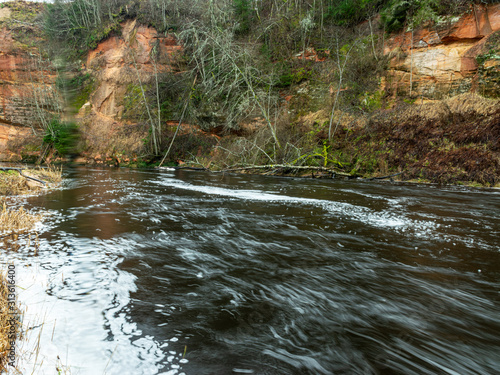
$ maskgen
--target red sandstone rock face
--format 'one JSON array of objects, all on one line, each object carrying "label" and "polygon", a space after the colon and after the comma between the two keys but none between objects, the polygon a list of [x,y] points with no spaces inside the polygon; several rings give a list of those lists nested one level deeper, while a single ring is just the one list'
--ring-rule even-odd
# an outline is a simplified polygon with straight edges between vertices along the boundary
[{"label": "red sandstone rock face", "polygon": [[[146,86],[151,80],[156,70],[160,74],[164,72],[173,70],[172,63],[176,63],[178,54],[182,52],[182,47],[177,44],[173,36],[169,35],[159,35],[154,28],[137,25],[136,21],[128,21],[122,24],[122,35],[112,37],[100,43],[96,49],[90,52],[87,58],[86,67],[97,79],[98,85],[90,99],[90,104],[93,111],[109,116],[117,120],[121,120],[124,109],[124,97],[130,85],[139,86],[139,81]],[[157,61],[152,60],[152,55],[157,56]],[[156,48],[157,54],[152,53],[152,48]]]},{"label": "red sandstone rock face", "polygon": [[24,127],[14,126],[0,123],[0,160],[14,160],[20,157],[12,152],[7,150],[7,145],[9,141],[15,138],[25,137],[31,130],[31,129]]},{"label": "red sandstone rock face", "polygon": [[483,52],[483,46],[488,36],[495,32],[500,30],[500,4],[486,6],[482,5],[474,6],[456,22],[449,27],[417,30],[400,34],[392,37],[385,44],[384,53],[396,56],[391,61],[391,68],[385,83],[387,88],[392,89],[394,93],[409,94],[411,85],[412,94],[431,99],[437,99],[462,93],[473,89],[474,77],[478,68],[476,57]]},{"label": "red sandstone rock face", "polygon": [[442,39],[444,43],[451,41],[463,39],[479,39],[492,33],[500,29],[500,4],[488,6],[482,5],[476,5],[472,6],[469,12],[465,15],[451,28],[447,34],[443,35]]},{"label": "red sandstone rock face", "polygon": [[50,63],[41,57],[39,51],[23,49],[18,46],[17,42],[13,39],[9,30],[2,28],[0,32],[0,154],[5,155],[7,144],[9,140],[31,131],[40,127],[42,118],[48,118],[49,114],[62,106],[61,98],[55,89],[56,72]]},{"label": "red sandstone rock face", "polygon": [[[143,129],[144,134],[140,135],[141,130],[136,126],[138,121],[143,121],[147,110],[142,97],[140,85],[145,89],[154,82],[155,73],[159,74],[178,70],[179,57],[182,52],[182,48],[172,35],[158,34],[154,28],[138,25],[136,20],[124,22],[121,26],[122,34],[118,36],[113,36],[100,43],[96,49],[89,52],[86,62],[85,67],[96,79],[96,86],[90,96],[89,101],[80,108],[78,116],[85,127],[85,131],[89,136],[87,141],[92,153],[110,153],[110,150],[125,150],[130,153],[137,152],[143,145],[142,138],[147,138],[147,132]],[[136,129],[134,134],[127,138],[119,135],[120,130],[128,127]],[[100,139],[100,145],[91,141],[96,137]]]},{"label": "red sandstone rock face", "polygon": [[[100,43],[96,49],[89,52],[84,68],[95,77],[96,84],[88,102],[83,105],[77,116],[89,132],[89,137],[99,139],[100,152],[108,152],[107,148],[117,146],[131,152],[141,147],[143,136],[122,137],[118,140],[119,133],[125,127],[134,125],[133,112],[144,114],[146,108],[140,99],[131,108],[126,108],[125,98],[131,87],[139,87],[139,80],[145,87],[151,82],[155,72],[160,73],[178,70],[175,66],[182,49],[173,36],[157,34],[155,29],[138,25],[136,21],[128,21],[122,24],[122,35],[111,37]],[[41,110],[46,114],[63,106],[62,100],[55,88],[56,72],[48,61],[42,60],[38,51],[20,49],[8,30],[2,29],[0,33],[0,159],[8,157],[6,149],[8,141],[31,131],[31,127],[40,128]],[[122,116],[129,109],[128,118]],[[9,16],[2,13],[0,17]]]},{"label": "red sandstone rock face", "polygon": [[0,32],[0,122],[21,125],[38,126],[40,121],[36,107],[50,109],[60,104],[58,96],[53,87],[56,76],[55,70],[51,68],[51,64],[41,58],[38,51],[25,51],[16,48],[16,42],[11,38],[9,30],[3,29]]}]

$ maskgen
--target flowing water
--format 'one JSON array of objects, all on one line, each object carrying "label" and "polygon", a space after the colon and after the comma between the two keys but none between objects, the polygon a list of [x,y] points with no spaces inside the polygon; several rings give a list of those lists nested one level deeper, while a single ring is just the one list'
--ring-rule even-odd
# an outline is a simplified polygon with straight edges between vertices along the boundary
[{"label": "flowing water", "polygon": [[500,191],[399,184],[212,174],[189,171],[184,172],[82,169],[67,170],[63,188],[38,197],[24,198],[26,206],[49,213],[39,233],[38,254],[34,255],[35,239],[20,238],[18,250],[1,255],[16,265],[20,300],[25,305],[24,326],[28,330],[20,365],[26,374],[187,374],[500,374]]}]

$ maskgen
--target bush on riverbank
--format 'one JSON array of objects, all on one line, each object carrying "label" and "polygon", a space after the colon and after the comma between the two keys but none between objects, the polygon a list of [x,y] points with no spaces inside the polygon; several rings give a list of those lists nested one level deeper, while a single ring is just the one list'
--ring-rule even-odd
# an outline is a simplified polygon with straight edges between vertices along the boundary
[{"label": "bush on riverbank", "polygon": [[26,182],[26,178],[21,176],[17,171],[13,171],[0,172],[0,196],[4,196],[24,194],[30,190]]},{"label": "bush on riverbank", "polygon": [[334,150],[343,155],[342,162],[351,167],[350,173],[369,174],[385,174],[404,171],[404,179],[410,179],[443,183],[469,183],[487,186],[497,186],[500,182],[500,104],[498,100],[487,99],[474,94],[465,94],[445,100],[424,104],[402,104],[394,109],[378,111],[369,118],[365,126],[358,128],[341,128],[334,142]]},{"label": "bush on riverbank", "polygon": [[[41,221],[42,215],[38,214],[34,214],[27,211],[22,207],[18,208],[10,208],[5,201],[5,196],[25,194],[40,191],[42,187],[40,183],[26,179],[25,177],[20,175],[18,171],[11,170],[4,172],[0,172],[0,202],[3,201],[0,211],[0,234],[8,234],[6,235],[16,234],[20,232],[32,230],[37,222]],[[33,169],[22,173],[45,181],[49,184],[55,184],[60,183],[62,176],[62,170],[54,167]]]}]

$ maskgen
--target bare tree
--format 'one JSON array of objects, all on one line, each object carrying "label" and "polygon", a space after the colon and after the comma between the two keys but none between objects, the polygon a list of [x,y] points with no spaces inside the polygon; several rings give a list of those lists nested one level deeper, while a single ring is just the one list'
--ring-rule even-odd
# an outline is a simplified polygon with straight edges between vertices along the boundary
[{"label": "bare tree", "polygon": [[[232,126],[231,124],[251,111],[254,105],[258,109],[265,120],[277,147],[281,147],[276,132],[275,128],[270,119],[269,106],[265,105],[271,92],[270,88],[273,86],[273,76],[264,73],[256,68],[257,65],[254,60],[255,53],[251,44],[243,45],[236,42],[232,29],[225,29],[205,27],[199,23],[194,23],[178,35],[191,49],[189,53],[192,58],[191,62],[193,69],[200,78],[198,87],[203,90],[203,100],[209,105],[219,106],[227,114],[226,126]],[[216,22],[217,12],[215,11],[211,22]]]},{"label": "bare tree", "polygon": [[155,121],[154,121],[150,105],[146,96],[145,91],[144,85],[140,75],[135,56],[135,52],[132,45],[135,40],[135,35],[134,33],[129,41],[129,56],[131,57],[139,86],[141,93],[142,100],[147,113],[151,131],[153,151],[155,155],[159,155],[159,143],[157,126]]},{"label": "bare tree", "polygon": [[[331,140],[333,136],[332,131],[332,127],[334,116],[335,111],[339,100],[339,96],[342,89],[343,80],[344,76],[344,72],[351,52],[358,42],[356,41],[346,50],[342,50],[339,43],[339,35],[336,35],[335,40],[336,47],[335,52],[339,79],[338,81],[338,85],[334,101],[331,112],[328,131],[328,139]],[[339,119],[336,126],[340,123],[341,119]]]}]

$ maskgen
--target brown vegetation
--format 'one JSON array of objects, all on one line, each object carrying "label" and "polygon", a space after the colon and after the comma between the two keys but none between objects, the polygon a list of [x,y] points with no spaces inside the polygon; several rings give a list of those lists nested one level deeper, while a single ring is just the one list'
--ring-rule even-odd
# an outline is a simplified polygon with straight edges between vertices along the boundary
[{"label": "brown vegetation", "polygon": [[[7,171],[0,171],[0,196],[6,196],[26,194],[38,191],[43,187],[43,184],[30,180],[23,176],[17,171],[12,170]],[[49,184],[57,184],[61,182],[62,175],[62,171],[60,168],[52,167],[40,168],[25,170],[23,172],[25,175],[39,179]]]},{"label": "brown vegetation", "polygon": [[10,233],[14,232],[17,233],[29,230],[33,228],[37,222],[41,221],[42,215],[38,214],[33,214],[26,211],[22,206],[18,209],[9,209],[4,202],[1,212],[0,210],[0,233]]},{"label": "brown vegetation", "polygon": [[[400,172],[404,172],[397,178],[404,180],[430,181],[439,183],[474,184],[485,186],[497,186],[500,182],[500,105],[498,100],[484,98],[474,94],[464,94],[446,100],[420,104],[399,103],[390,109],[381,109],[368,113],[355,115],[336,110],[335,118],[340,120],[332,140],[328,142],[328,123],[325,110],[299,117],[296,121],[280,121],[277,126],[283,148],[276,153],[266,127],[247,137],[224,137],[209,159],[205,159],[201,164],[223,169],[239,166],[259,165],[280,163],[292,166],[314,166],[328,168],[355,176],[364,177],[385,176]],[[290,174],[282,169],[282,173]]]},{"label": "brown vegetation", "polygon": [[[40,190],[43,185],[40,183],[26,179],[26,177],[20,175],[18,171],[12,170],[5,172],[0,172],[0,197],[4,201],[0,212],[0,233],[3,237],[21,232],[31,230],[41,219],[43,215],[37,214],[33,214],[27,211],[22,207],[15,209],[8,207],[4,197],[7,196],[25,194]],[[24,174],[45,181],[49,184],[55,184],[60,182],[62,173],[61,169],[52,167],[43,169],[34,169],[24,172]]]},{"label": "brown vegetation", "polygon": [[355,173],[370,174],[387,173],[381,170],[381,166],[387,166],[390,171],[404,171],[404,179],[419,179],[443,183],[477,183],[488,186],[496,186],[500,181],[500,106],[498,100],[489,100],[474,94],[464,94],[443,101],[418,105],[403,104],[391,110],[381,110],[371,117],[366,127],[351,129],[343,128],[337,136],[335,146],[337,150],[345,155],[353,155],[345,161],[352,166]]},{"label": "brown vegetation", "polygon": [[[469,94],[424,104],[425,99],[439,99],[471,90],[484,95],[486,85],[494,90],[497,70],[496,25],[487,21],[498,6],[477,6],[474,10],[488,15],[471,23],[474,30],[461,27],[473,16],[462,11],[473,2],[468,0],[436,2],[372,0],[342,0],[342,6],[332,6],[331,1],[297,1],[285,6],[278,1],[218,0],[212,3],[196,0],[179,3],[166,0],[137,1],[115,0],[77,0],[57,2],[46,8],[38,23],[49,37],[51,59],[61,57],[73,59],[59,79],[58,89],[67,94],[69,106],[79,109],[76,147],[62,146],[66,138],[49,127],[39,135],[63,156],[84,155],[98,163],[140,165],[159,162],[166,154],[168,163],[190,160],[205,167],[225,169],[234,166],[273,164],[329,168],[364,177],[387,175],[404,170],[403,178],[449,183],[478,183],[489,186],[498,184],[498,101],[491,101]],[[449,38],[444,62],[435,69],[436,51],[442,49],[443,35],[463,38],[463,45],[457,45]],[[177,124],[185,121],[206,132],[173,133],[170,122]],[[33,156],[41,147],[24,147],[24,156]],[[391,81],[388,65],[405,79]],[[470,41],[489,34],[481,43],[469,51]],[[459,23],[449,18],[450,14],[463,15]],[[417,31],[416,24],[432,29]],[[387,39],[387,31],[399,31]],[[475,69],[483,74],[473,79]],[[485,21],[492,27],[483,30]]]},{"label": "brown vegetation", "polygon": [[29,191],[29,187],[28,187],[26,178],[22,177],[18,172],[14,171],[7,172],[0,172],[0,196],[16,195],[25,193]]}]

